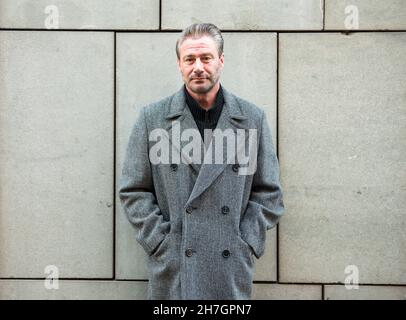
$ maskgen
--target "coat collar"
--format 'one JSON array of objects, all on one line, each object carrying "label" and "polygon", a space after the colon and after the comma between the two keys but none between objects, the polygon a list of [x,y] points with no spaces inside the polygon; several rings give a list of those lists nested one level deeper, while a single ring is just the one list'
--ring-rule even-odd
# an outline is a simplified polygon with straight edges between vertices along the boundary
[{"label": "coat collar", "polygon": [[[206,190],[228,165],[224,160],[222,164],[214,164],[203,162],[202,164],[194,163],[188,154],[183,151],[183,146],[189,142],[181,142],[181,146],[176,141],[172,141],[171,136],[172,127],[174,122],[178,121],[180,125],[180,133],[187,129],[194,129],[199,132],[197,126],[189,109],[186,105],[185,95],[183,87],[174,94],[169,105],[168,111],[165,118],[168,122],[165,128],[169,134],[169,138],[170,144],[180,151],[181,156],[198,174],[195,184],[186,205],[188,205]],[[236,129],[248,129],[247,122],[248,117],[243,111],[235,96],[223,87],[224,105],[217,124],[216,129],[224,130],[231,129],[236,133]],[[201,150],[201,154],[204,154],[205,145],[199,134]],[[223,145],[223,155],[227,154],[227,147],[225,142]],[[212,145],[211,140],[208,149],[209,151]]]},{"label": "coat collar", "polygon": [[[246,128],[243,123],[239,122],[246,120],[247,117],[242,110],[236,99],[235,95],[227,90],[222,86],[223,93],[224,99],[224,105],[222,113],[226,113],[227,120],[231,122],[235,126],[239,128]],[[168,120],[173,120],[173,119],[181,116],[185,116],[185,113],[187,113],[186,103],[186,99],[184,91],[183,86],[174,94],[169,106],[167,114],[165,118]],[[180,121],[183,119],[177,119]]]}]

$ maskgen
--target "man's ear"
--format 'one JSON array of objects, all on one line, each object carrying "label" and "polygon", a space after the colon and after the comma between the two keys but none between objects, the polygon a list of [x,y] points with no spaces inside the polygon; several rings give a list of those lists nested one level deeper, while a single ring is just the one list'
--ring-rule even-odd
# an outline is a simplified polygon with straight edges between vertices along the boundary
[{"label": "man's ear", "polygon": [[223,52],[219,58],[222,65],[223,67],[224,65],[224,54]]},{"label": "man's ear", "polygon": [[179,71],[181,71],[180,63],[180,59],[178,57],[177,59],[177,63]]}]

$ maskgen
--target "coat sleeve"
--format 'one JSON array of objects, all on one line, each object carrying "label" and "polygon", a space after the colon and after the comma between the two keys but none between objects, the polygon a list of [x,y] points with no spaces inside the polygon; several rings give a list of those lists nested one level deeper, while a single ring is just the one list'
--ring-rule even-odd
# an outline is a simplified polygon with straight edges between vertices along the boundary
[{"label": "coat sleeve", "polygon": [[145,106],[141,111],[133,127],[127,147],[119,184],[119,196],[121,204],[128,219],[136,231],[136,239],[148,255],[151,255],[158,246],[164,239],[170,228],[170,222],[164,220],[156,199],[153,183],[149,158],[148,143],[148,133],[145,116]]},{"label": "coat sleeve", "polygon": [[271,131],[266,118],[265,112],[263,112],[260,136],[259,141],[257,159],[257,167],[254,174],[252,186],[248,203],[240,223],[241,236],[252,248],[256,257],[259,258],[264,254],[265,249],[266,231],[274,227],[279,221],[285,210],[283,200],[282,190],[279,179],[279,165],[272,139]]}]

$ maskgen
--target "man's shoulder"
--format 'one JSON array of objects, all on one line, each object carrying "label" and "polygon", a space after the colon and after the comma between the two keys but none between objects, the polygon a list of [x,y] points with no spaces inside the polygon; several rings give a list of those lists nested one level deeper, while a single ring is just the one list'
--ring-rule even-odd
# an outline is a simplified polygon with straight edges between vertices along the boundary
[{"label": "man's shoulder", "polygon": [[147,127],[151,128],[160,127],[167,122],[167,118],[173,99],[177,93],[174,93],[170,95],[149,103],[141,107],[141,112],[140,113],[147,124]]},{"label": "man's shoulder", "polygon": [[263,108],[260,107],[252,102],[240,97],[236,96],[236,98],[242,109],[247,115],[250,114],[258,116],[262,116],[263,112],[264,112]]},{"label": "man's shoulder", "polygon": [[227,96],[237,104],[240,109],[242,113],[242,114],[251,119],[256,120],[261,120],[264,114],[264,109],[254,103],[243,98],[227,90],[225,90],[225,94],[227,98]]},{"label": "man's shoulder", "polygon": [[171,102],[176,93],[170,95],[153,102],[150,103],[146,105],[142,108],[144,112],[149,116],[147,117],[156,117],[164,115],[166,116],[165,112],[167,112]]}]

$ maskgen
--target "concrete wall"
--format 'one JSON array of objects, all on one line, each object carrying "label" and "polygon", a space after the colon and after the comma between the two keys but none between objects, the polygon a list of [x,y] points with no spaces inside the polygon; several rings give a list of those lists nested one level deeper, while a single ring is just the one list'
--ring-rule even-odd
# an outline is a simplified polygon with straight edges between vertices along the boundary
[{"label": "concrete wall", "polygon": [[[277,147],[287,210],[278,227],[269,231],[266,253],[256,264],[253,299],[406,299],[406,66],[406,2],[402,0],[312,0],[196,1],[164,0],[78,1],[56,1],[0,0],[0,299],[145,299],[147,284],[146,259],[121,208],[117,193],[118,178],[131,127],[140,107],[176,91],[182,84],[176,64],[174,45],[181,29],[194,22],[214,22],[224,31],[226,63],[222,82],[225,87],[265,109]],[[59,277],[58,290],[51,287],[57,283],[46,278]]]}]

